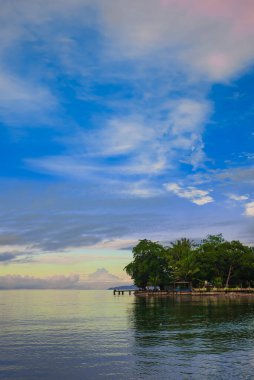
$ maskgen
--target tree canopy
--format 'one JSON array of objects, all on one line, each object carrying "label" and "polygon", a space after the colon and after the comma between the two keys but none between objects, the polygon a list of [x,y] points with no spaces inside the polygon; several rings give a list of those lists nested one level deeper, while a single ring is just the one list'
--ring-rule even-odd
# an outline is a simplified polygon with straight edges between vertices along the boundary
[{"label": "tree canopy", "polygon": [[149,286],[159,287],[163,289],[175,281],[189,281],[195,286],[201,286],[207,282],[211,283],[214,287],[246,287],[254,284],[254,249],[243,244],[239,241],[225,241],[221,233],[218,235],[209,235],[198,244],[191,240],[184,238],[171,242],[169,246],[164,246],[160,243],[145,239],[141,240],[133,249],[133,260],[124,268],[134,281],[135,285],[143,289]]},{"label": "tree canopy", "polygon": [[162,289],[168,284],[170,283],[171,275],[171,271],[168,262],[165,248],[161,245],[159,243],[144,239],[139,242],[133,249],[133,261],[126,266],[125,269],[126,271],[134,280],[135,285],[141,288],[144,288],[149,285],[158,286]]}]

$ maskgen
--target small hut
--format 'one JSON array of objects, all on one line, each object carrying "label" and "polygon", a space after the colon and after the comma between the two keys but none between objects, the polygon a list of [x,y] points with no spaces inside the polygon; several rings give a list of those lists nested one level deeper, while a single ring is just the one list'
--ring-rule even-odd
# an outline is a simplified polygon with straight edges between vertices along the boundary
[{"label": "small hut", "polygon": [[188,293],[192,292],[192,287],[190,282],[184,281],[180,281],[178,282],[174,282],[173,286],[174,292],[179,293]]}]

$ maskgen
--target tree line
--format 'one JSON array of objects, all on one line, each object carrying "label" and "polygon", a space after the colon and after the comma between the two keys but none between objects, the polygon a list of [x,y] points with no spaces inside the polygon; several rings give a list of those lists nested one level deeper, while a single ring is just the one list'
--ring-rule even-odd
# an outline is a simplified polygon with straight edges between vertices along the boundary
[{"label": "tree line", "polygon": [[218,235],[209,235],[198,244],[190,239],[183,238],[169,244],[169,246],[164,246],[160,243],[145,239],[141,240],[133,249],[133,260],[124,268],[129,276],[134,280],[134,284],[138,287],[144,289],[148,286],[158,287],[162,290],[166,288],[176,281],[186,281],[191,283],[193,287],[201,287],[205,284],[210,284],[214,287],[218,288],[239,287],[247,287],[254,286],[254,248],[247,246],[236,240],[230,241],[225,241],[221,233]]}]

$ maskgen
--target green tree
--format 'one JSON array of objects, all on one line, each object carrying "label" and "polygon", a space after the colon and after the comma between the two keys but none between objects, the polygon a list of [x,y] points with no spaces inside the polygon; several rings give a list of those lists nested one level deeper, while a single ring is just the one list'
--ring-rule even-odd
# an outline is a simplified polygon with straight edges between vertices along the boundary
[{"label": "green tree", "polygon": [[224,274],[224,270],[221,266],[221,255],[222,245],[225,241],[221,233],[217,235],[208,235],[201,243],[198,248],[196,252],[196,260],[198,264],[199,268],[199,280],[202,282],[207,281],[213,283],[216,277],[216,285],[223,281]]},{"label": "green tree", "polygon": [[253,278],[254,272],[254,256],[252,253],[250,248],[237,241],[225,241],[222,235],[210,235],[203,241],[198,250],[197,259],[200,271],[199,276],[202,280],[207,280],[217,286],[229,287],[231,285],[235,285],[239,286],[243,280],[248,281],[248,279]]},{"label": "green tree", "polygon": [[168,251],[174,262],[177,262],[186,257],[190,254],[195,246],[195,245],[194,241],[191,240],[186,238],[182,238],[175,241],[176,242],[171,242],[171,246],[169,248],[168,246]]},{"label": "green tree", "polygon": [[167,248],[167,252],[169,264],[172,268],[173,273],[173,279],[176,281],[187,281],[192,282],[195,280],[199,270],[198,264],[196,260],[196,253],[195,255],[196,244],[190,239],[183,238],[171,243],[171,246]]},{"label": "green tree", "polygon": [[228,287],[232,280],[234,280],[234,283],[238,285],[241,281],[242,269],[243,268],[247,269],[248,267],[253,265],[253,258],[252,261],[252,265],[249,259],[248,254],[250,252],[249,247],[245,246],[239,241],[233,241],[229,242],[225,242],[222,244],[220,265],[224,270],[225,287]]},{"label": "green tree", "polygon": [[170,279],[171,271],[167,261],[166,252],[163,246],[159,243],[144,239],[139,242],[133,249],[133,261],[124,268],[134,281],[134,284],[140,288],[145,289],[146,286],[150,285],[155,286],[159,286],[161,290],[170,283]]},{"label": "green tree", "polygon": [[171,243],[170,247],[164,247],[157,242],[153,242],[145,239],[140,241],[133,249],[133,261],[125,267],[126,272],[133,278],[135,284],[140,288],[144,288],[148,285],[158,286],[162,289],[171,282],[176,281],[187,281],[192,282],[194,286],[206,281],[210,282],[217,287],[247,286],[254,285],[254,248],[247,247],[240,242],[235,240],[230,242],[224,240],[222,234],[217,235],[209,235],[197,246],[192,240],[184,238]]},{"label": "green tree", "polygon": [[252,247],[244,247],[246,248],[242,258],[242,263],[241,267],[236,268],[235,271],[238,282],[241,286],[243,285],[249,287],[254,285],[254,248]]}]

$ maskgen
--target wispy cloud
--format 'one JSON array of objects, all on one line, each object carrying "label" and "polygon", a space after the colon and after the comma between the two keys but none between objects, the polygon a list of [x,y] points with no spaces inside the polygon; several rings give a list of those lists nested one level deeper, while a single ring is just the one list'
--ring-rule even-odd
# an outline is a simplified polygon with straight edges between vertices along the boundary
[{"label": "wispy cloud", "polygon": [[[0,117],[5,124],[19,126],[24,123],[29,126],[35,127],[39,124],[46,124],[50,125],[50,114],[52,118],[53,111],[58,107],[58,101],[48,88],[44,85],[35,81],[27,81],[15,75],[4,72],[0,70]],[[14,108],[16,112],[13,112]]]},{"label": "wispy cloud", "polygon": [[122,189],[122,193],[126,195],[134,196],[135,197],[148,198],[155,197],[161,195],[164,191],[165,190],[157,186],[157,187],[147,181],[143,180],[139,180],[141,181],[132,182],[124,188]]},{"label": "wispy cloud", "polygon": [[79,283],[79,276],[77,275],[65,276],[61,275],[57,276],[53,276],[45,278],[40,278],[32,276],[8,275],[0,276],[0,289],[70,289],[77,288]]},{"label": "wispy cloud", "polygon": [[0,290],[19,289],[106,289],[110,286],[129,284],[132,282],[130,278],[121,278],[111,273],[105,268],[98,268],[95,272],[83,277],[77,274],[65,275],[57,275],[45,277],[28,276],[14,275],[8,275],[0,276]]},{"label": "wispy cloud", "polygon": [[234,168],[229,168],[224,170],[220,170],[220,169],[214,172],[214,177],[219,179],[220,180],[229,180],[233,182],[248,183],[254,183],[254,168],[252,167],[232,167]]},{"label": "wispy cloud", "polygon": [[156,137],[156,131],[150,127],[152,126],[146,126],[141,122],[133,120],[129,120],[111,119],[108,123],[98,130],[89,138],[89,134],[84,136],[83,143],[88,137],[88,154],[107,156],[114,156],[125,155],[138,149],[146,143],[151,143]]},{"label": "wispy cloud", "polygon": [[202,135],[204,124],[208,117],[210,110],[210,106],[208,102],[183,98],[170,103],[164,110],[168,114],[166,121],[150,120],[139,120],[139,118],[113,119],[103,124],[101,128],[91,132],[81,132],[72,142],[72,147],[80,154],[76,155],[49,157],[25,160],[30,168],[68,177],[87,178],[90,172],[93,177],[108,172],[114,175],[130,176],[135,175],[152,176],[168,171],[173,167],[177,167],[179,161],[186,163],[195,168],[204,165],[205,157],[203,150]]},{"label": "wispy cloud", "polygon": [[173,139],[172,144],[176,149],[188,152],[188,157],[179,157],[182,161],[191,165],[195,168],[204,164],[205,159],[205,155],[203,151],[204,146],[202,140],[202,135],[210,110],[210,103],[203,101],[198,101],[184,98],[172,103],[170,116],[169,117],[169,139],[172,133]]}]

